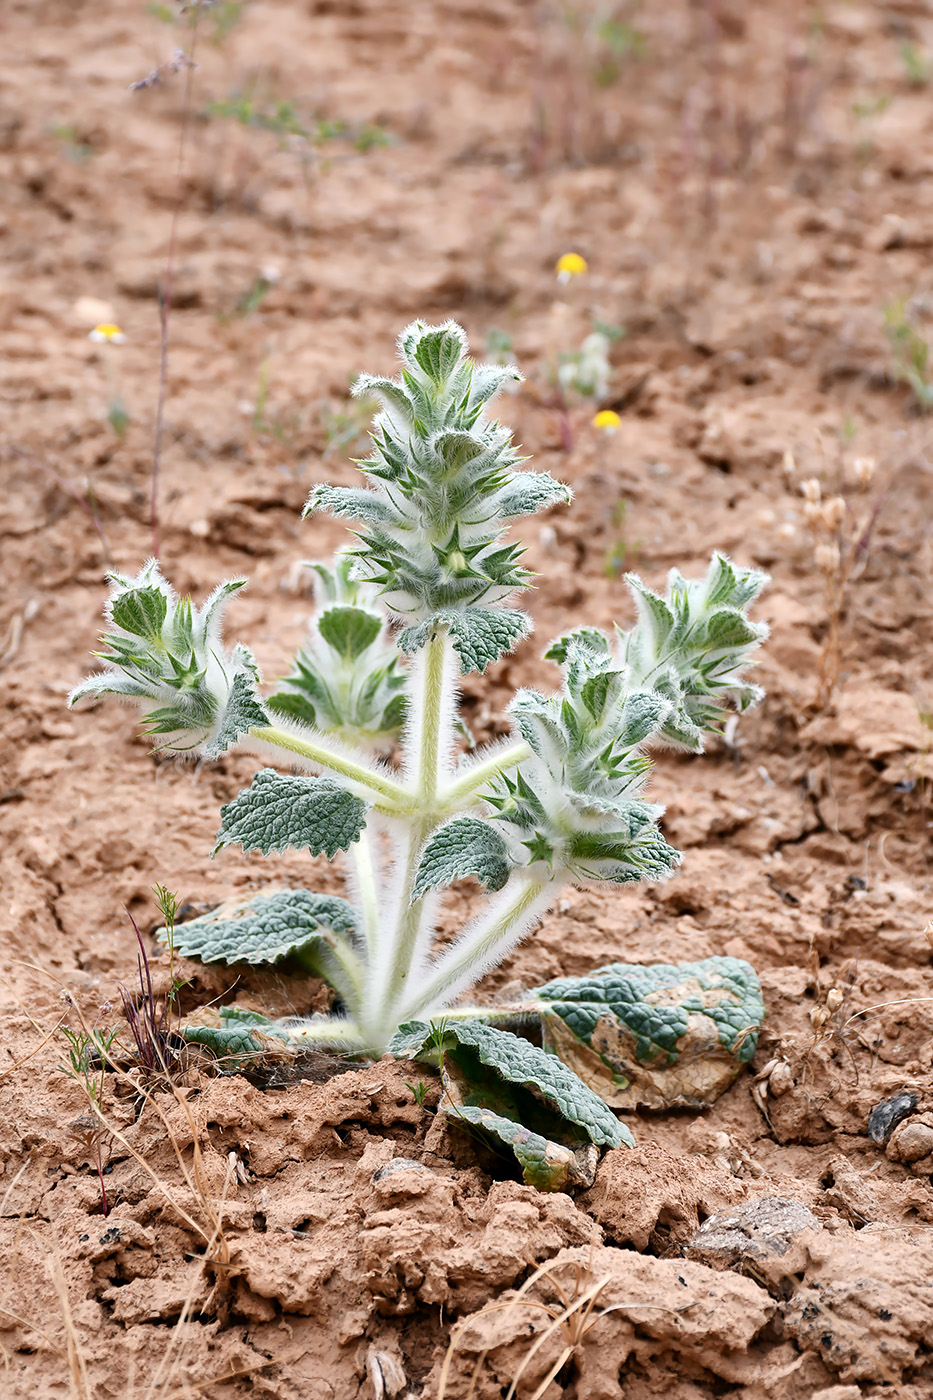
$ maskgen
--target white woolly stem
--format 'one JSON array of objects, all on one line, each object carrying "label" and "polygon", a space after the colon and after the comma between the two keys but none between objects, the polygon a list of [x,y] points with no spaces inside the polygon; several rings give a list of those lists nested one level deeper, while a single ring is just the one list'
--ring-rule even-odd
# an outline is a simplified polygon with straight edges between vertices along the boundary
[{"label": "white woolly stem", "polygon": [[449,811],[453,811],[467,802],[500,773],[516,766],[532,756],[532,749],[523,741],[516,744],[501,747],[488,757],[478,760],[458,776],[456,780],[444,788],[441,795],[444,805]]},{"label": "white woolly stem", "polygon": [[359,1053],[369,1048],[355,1023],[349,1020],[335,1018],[312,1018],[302,1021],[291,1021],[285,1028],[292,1039],[309,1047],[330,1048],[346,1052]]},{"label": "white woolly stem", "polygon": [[405,999],[395,1010],[393,1018],[397,1023],[438,1012],[464,990],[475,983],[487,969],[499,963],[552,902],[562,882],[553,880],[543,881],[518,873],[485,911],[469,924],[460,936],[435,963],[419,971]]},{"label": "white woolly stem", "polygon": [[445,629],[433,637],[419,654],[412,669],[410,719],[404,746],[409,758],[409,777],[418,816],[409,820],[403,855],[397,868],[390,897],[386,901],[386,917],[381,920],[366,985],[361,1022],[364,1033],[376,1043],[383,1043],[397,1024],[391,1020],[391,1008],[403,998],[414,958],[423,956],[432,935],[433,898],[412,899],[422,848],[444,813],[438,811],[438,789],[442,775],[449,771],[453,742],[453,728],[456,705],[452,649]]},{"label": "white woolly stem", "polygon": [[354,753],[329,736],[306,727],[277,725],[251,728],[248,737],[240,740],[240,746],[265,754],[270,749],[280,757],[280,751],[284,750],[310,765],[315,770],[321,769],[342,776],[357,794],[374,803],[380,810],[394,814],[412,809],[412,796],[403,785],[386,773],[360,762]]},{"label": "white woolly stem", "polygon": [[354,902],[362,914],[362,933],[367,965],[371,967],[376,957],[380,919],[380,873],[377,866],[373,839],[372,820],[369,821],[357,841],[350,846],[348,853],[350,861],[346,874],[351,894],[355,896]]}]

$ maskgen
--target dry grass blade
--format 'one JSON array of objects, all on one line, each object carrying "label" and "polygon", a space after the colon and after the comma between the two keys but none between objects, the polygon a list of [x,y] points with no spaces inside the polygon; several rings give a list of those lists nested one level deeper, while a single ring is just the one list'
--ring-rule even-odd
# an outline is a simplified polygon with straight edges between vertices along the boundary
[{"label": "dry grass blade", "polygon": [[[454,1328],[440,1374],[437,1400],[445,1400],[453,1360],[462,1337],[478,1320],[495,1312],[508,1312],[518,1308],[538,1309],[552,1319],[547,1328],[535,1338],[519,1366],[504,1396],[504,1400],[515,1400],[518,1385],[537,1354],[559,1330],[564,1332],[566,1345],[529,1400],[540,1400],[562,1369],[576,1354],[596,1321],[613,1312],[630,1308],[651,1308],[676,1315],[682,1309],[672,1309],[657,1303],[635,1300],[618,1303],[594,1312],[599,1297],[611,1279],[611,1274],[596,1279],[583,1289],[585,1280],[592,1277],[592,1263],[576,1261],[573,1288],[569,1296],[554,1275],[555,1270],[566,1267],[568,1261],[552,1260],[536,1268],[511,1300],[489,1303],[478,1312],[464,1319]],[[549,1278],[560,1300],[561,1307],[526,1297],[528,1291],[544,1278]],[[479,1353],[470,1384],[467,1400],[473,1396],[489,1349]]]},{"label": "dry grass blade", "polygon": [[60,1258],[57,1252],[53,1252],[49,1266],[49,1272],[61,1310],[65,1331],[69,1384],[72,1400],[94,1400],[85,1362],[75,1327],[70,1305],[67,1283]]},{"label": "dry grass blade", "polygon": [[46,1032],[40,1042],[22,1057],[0,1071],[0,1079],[22,1067],[51,1041],[61,1028],[64,1020],[59,1020],[51,1029]]}]

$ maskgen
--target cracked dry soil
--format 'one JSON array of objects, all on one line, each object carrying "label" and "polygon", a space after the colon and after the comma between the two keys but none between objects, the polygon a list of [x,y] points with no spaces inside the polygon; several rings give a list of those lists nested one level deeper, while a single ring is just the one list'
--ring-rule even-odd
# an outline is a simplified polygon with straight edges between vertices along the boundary
[{"label": "cracked dry soil", "polygon": [[[933,1397],[933,982],[929,941],[933,654],[930,428],[893,377],[881,309],[895,297],[930,297],[931,90],[903,58],[933,49],[933,17],[925,5],[738,3],[616,6],[639,43],[592,47],[602,8],[580,4],[577,30],[544,0],[483,0],[475,5],[255,0],[200,15],[182,182],[176,181],[185,74],[133,93],[127,87],[196,39],[183,16],[133,0],[7,0],[0,19],[6,63],[0,92],[2,435],[0,446],[0,830],[3,1037],[0,1046],[0,1391],[11,1399],[209,1396],[302,1400],[438,1395],[452,1330],[459,1343],[444,1380],[448,1397],[591,1400]],[[82,1094],[60,1070],[64,989],[93,1021],[136,974],[130,911],[149,936],[157,881],[199,906],[272,880],[339,889],[339,874],[288,855],[264,864],[230,852],[208,862],[218,810],[251,775],[238,757],[196,769],[153,759],[118,709],[68,714],[64,700],[94,645],[108,562],[133,572],[149,552],[148,495],[158,378],[160,284],[180,189],[161,496],[163,566],[179,588],[203,596],[221,576],[251,575],[230,624],[276,676],[301,638],[309,603],[299,561],[331,552],[343,535],[334,521],[298,521],[310,483],[351,480],[347,382],[360,368],[391,369],[394,334],[412,317],[461,319],[477,349],[495,327],[509,336],[528,383],[501,410],[537,463],[575,486],[575,505],[527,526],[537,636],[465,690],[466,717],[483,738],[503,732],[502,706],[515,684],[552,684],[541,643],[567,625],[631,616],[622,570],[699,572],[714,545],[774,576],[758,611],[774,628],[758,674],[769,698],[701,759],[662,755],[653,789],[685,864],[669,884],[609,894],[570,892],[482,991],[580,973],[611,960],[678,961],[731,953],[760,969],[769,1019],[752,1068],[708,1112],[629,1115],[639,1147],[608,1153],[589,1192],[541,1196],[415,1101],[418,1067],[385,1062],[251,1084],[192,1062],[180,1093],[143,1100],[107,1077],[104,1217]],[[823,587],[796,482],[816,474],[873,525],[844,599],[839,679],[829,703],[815,706],[828,623]],[[548,396],[547,358],[578,343],[595,318],[627,330],[612,346],[615,436],[596,440],[585,404],[561,421]],[[323,1005],[321,984],[288,970],[225,972],[188,965],[185,1009],[222,997],[276,1014]],[[322,146],[220,115],[243,93],[267,116],[277,103],[348,127]],[[121,440],[107,423],[107,363],[86,332],[105,309],[127,333],[110,365],[131,420]],[[559,289],[553,265],[570,248],[588,258],[588,277]],[[835,987],[843,1002],[817,1030],[810,1015]],[[552,1319],[586,1294],[571,1330]],[[864,457],[878,464],[866,491],[855,480]],[[465,887],[450,900],[451,926],[472,895]]]}]

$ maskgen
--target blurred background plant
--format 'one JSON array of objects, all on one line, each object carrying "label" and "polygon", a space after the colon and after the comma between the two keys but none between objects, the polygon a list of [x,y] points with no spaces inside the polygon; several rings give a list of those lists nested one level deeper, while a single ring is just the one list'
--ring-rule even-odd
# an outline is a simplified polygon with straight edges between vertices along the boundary
[{"label": "blurred background plant", "polygon": [[928,317],[928,309],[923,298],[916,297],[909,299],[894,299],[884,306],[884,324],[892,355],[894,376],[897,380],[908,385],[911,390],[915,408],[922,413],[928,412],[933,405],[933,368],[930,357],[930,345],[919,324]]}]

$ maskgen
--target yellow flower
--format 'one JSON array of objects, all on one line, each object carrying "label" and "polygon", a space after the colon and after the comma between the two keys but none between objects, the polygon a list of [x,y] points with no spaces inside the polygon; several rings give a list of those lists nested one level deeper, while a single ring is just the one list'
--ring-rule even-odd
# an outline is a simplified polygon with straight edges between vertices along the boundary
[{"label": "yellow flower", "polygon": [[88,338],[95,342],[120,344],[125,342],[126,338],[119,326],[113,323],[101,323],[89,332]]},{"label": "yellow flower", "polygon": [[571,278],[585,274],[588,270],[588,265],[586,261],[580,254],[572,252],[561,256],[556,265],[557,278],[560,283],[567,283]]},{"label": "yellow flower", "polygon": [[621,425],[621,418],[617,413],[611,410],[602,410],[597,412],[592,421],[592,427],[610,434],[614,433]]}]

